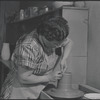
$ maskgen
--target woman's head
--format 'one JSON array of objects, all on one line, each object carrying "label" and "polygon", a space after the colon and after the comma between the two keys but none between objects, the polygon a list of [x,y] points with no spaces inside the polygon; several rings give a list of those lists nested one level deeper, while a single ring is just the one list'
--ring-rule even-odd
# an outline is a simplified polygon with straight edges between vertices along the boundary
[{"label": "woman's head", "polygon": [[41,23],[37,28],[37,33],[38,31],[40,41],[45,51],[47,51],[51,50],[52,52],[53,48],[54,48],[54,49],[59,47],[62,43],[64,39],[68,36],[69,32],[68,22],[63,18],[61,17],[55,17],[51,18]]},{"label": "woman's head", "polygon": [[59,17],[53,17],[43,22],[38,26],[37,30],[38,34],[43,36],[49,41],[62,41],[67,37],[69,33],[69,29],[67,20],[63,19],[65,18]]}]

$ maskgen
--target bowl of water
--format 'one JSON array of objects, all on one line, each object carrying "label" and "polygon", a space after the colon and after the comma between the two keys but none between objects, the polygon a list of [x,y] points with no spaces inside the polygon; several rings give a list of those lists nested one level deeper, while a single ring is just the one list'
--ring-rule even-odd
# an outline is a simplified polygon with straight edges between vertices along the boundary
[{"label": "bowl of water", "polygon": [[100,93],[88,93],[84,95],[85,98],[91,100],[98,100],[96,99],[100,100]]}]

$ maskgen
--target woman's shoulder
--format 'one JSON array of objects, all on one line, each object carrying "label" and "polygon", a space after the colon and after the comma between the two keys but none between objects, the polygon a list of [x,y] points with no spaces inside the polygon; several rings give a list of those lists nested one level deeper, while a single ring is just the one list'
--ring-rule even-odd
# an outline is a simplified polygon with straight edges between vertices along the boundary
[{"label": "woman's shoulder", "polygon": [[17,42],[16,44],[16,48],[17,48],[21,47],[22,49],[22,47],[36,50],[37,52],[40,51],[41,47],[37,40],[36,39],[36,31],[33,31],[28,34],[24,35],[21,37],[20,38]]}]

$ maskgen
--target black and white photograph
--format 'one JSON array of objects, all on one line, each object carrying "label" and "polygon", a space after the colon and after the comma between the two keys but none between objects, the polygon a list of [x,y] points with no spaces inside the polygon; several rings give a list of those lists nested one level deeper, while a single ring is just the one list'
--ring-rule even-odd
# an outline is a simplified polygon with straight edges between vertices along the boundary
[{"label": "black and white photograph", "polygon": [[81,0],[57,0],[59,1],[53,0],[0,0],[0,99],[18,99],[47,100],[45,99],[52,100],[94,100],[100,100],[100,1],[85,0],[79,1]]}]

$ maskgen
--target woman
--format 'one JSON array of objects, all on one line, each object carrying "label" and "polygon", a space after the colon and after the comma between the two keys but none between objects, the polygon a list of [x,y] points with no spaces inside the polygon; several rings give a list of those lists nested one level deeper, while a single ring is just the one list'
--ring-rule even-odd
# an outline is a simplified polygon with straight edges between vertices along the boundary
[{"label": "woman", "polygon": [[[1,93],[1,97],[4,99],[37,99],[42,91],[48,83],[56,80],[60,80],[62,78],[62,74],[67,67],[66,66],[66,60],[70,52],[72,43],[70,39],[67,38],[67,37],[69,33],[69,29],[67,21],[64,18],[60,17],[53,17],[43,22],[34,30],[30,33],[26,35],[24,35],[17,41],[15,50],[14,51],[12,55],[12,60],[14,64],[12,69],[9,73],[3,85],[3,87]],[[59,59],[58,61],[58,57],[55,53],[55,49],[59,47],[63,48],[62,49],[61,62]],[[59,61],[60,61],[61,70],[60,71],[56,71],[54,70],[56,66]]]}]

